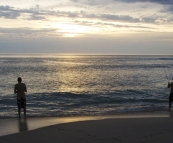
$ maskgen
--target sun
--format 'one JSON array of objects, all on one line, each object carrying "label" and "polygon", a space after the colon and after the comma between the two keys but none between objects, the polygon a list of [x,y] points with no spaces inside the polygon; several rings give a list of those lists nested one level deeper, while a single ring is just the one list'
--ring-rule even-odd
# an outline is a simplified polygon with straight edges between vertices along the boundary
[{"label": "sun", "polygon": [[50,27],[59,29],[56,31],[64,36],[62,37],[75,37],[83,35],[89,33],[91,31],[89,27],[81,25],[71,24],[66,24],[68,23],[64,24],[57,23],[53,24],[52,25],[52,26]]}]

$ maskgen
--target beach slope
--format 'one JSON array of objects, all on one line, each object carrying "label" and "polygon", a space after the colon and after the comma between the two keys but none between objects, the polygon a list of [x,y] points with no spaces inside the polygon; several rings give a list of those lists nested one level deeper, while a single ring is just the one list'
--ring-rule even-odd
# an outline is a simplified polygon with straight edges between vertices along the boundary
[{"label": "beach slope", "polygon": [[100,120],[82,121],[70,123],[66,123],[48,126],[33,130],[26,131],[9,135],[1,136],[0,139],[0,143],[57,143],[120,143],[159,143],[172,143],[173,127],[173,117],[154,117],[152,118],[124,118],[104,119]]}]

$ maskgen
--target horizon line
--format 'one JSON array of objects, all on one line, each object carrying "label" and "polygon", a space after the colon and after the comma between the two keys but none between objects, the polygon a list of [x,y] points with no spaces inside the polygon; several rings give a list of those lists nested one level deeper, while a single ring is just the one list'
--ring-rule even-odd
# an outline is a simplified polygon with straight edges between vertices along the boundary
[{"label": "horizon line", "polygon": [[23,56],[21,55],[25,56],[40,55],[47,56],[45,55],[50,56],[50,55],[55,56],[62,56],[60,55],[65,56],[80,56],[84,55],[88,56],[86,55],[91,56],[89,55],[94,56],[95,54],[95,56],[99,55],[98,56],[100,55],[115,56],[122,56],[120,55],[125,56],[139,56],[137,55],[142,56],[151,56],[149,55],[154,56],[160,56],[158,55],[163,56],[161,55],[166,56],[166,55],[170,56],[173,56],[173,54],[132,54],[126,53],[122,54],[118,53],[117,54],[107,53],[0,53],[0,55],[18,55]]}]

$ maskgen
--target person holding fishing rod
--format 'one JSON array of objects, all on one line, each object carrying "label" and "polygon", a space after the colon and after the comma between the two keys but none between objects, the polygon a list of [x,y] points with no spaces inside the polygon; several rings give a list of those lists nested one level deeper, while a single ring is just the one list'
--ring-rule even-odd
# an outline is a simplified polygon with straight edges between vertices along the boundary
[{"label": "person holding fishing rod", "polygon": [[[171,84],[168,80],[168,88],[170,88],[170,92],[169,101],[169,112],[171,110],[171,106],[173,99],[173,81],[172,81]],[[172,80],[173,80],[173,79],[172,77]]]}]

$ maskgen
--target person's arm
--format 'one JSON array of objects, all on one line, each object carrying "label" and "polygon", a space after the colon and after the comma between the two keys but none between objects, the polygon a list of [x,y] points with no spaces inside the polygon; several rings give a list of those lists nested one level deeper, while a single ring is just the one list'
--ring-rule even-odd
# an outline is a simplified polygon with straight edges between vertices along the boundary
[{"label": "person's arm", "polygon": [[170,88],[171,86],[171,85],[168,81],[168,86],[166,87]]},{"label": "person's arm", "polygon": [[15,85],[14,88],[14,93],[17,93],[17,90]]},{"label": "person's arm", "polygon": [[27,92],[27,89],[25,84],[25,88],[24,91]]}]

